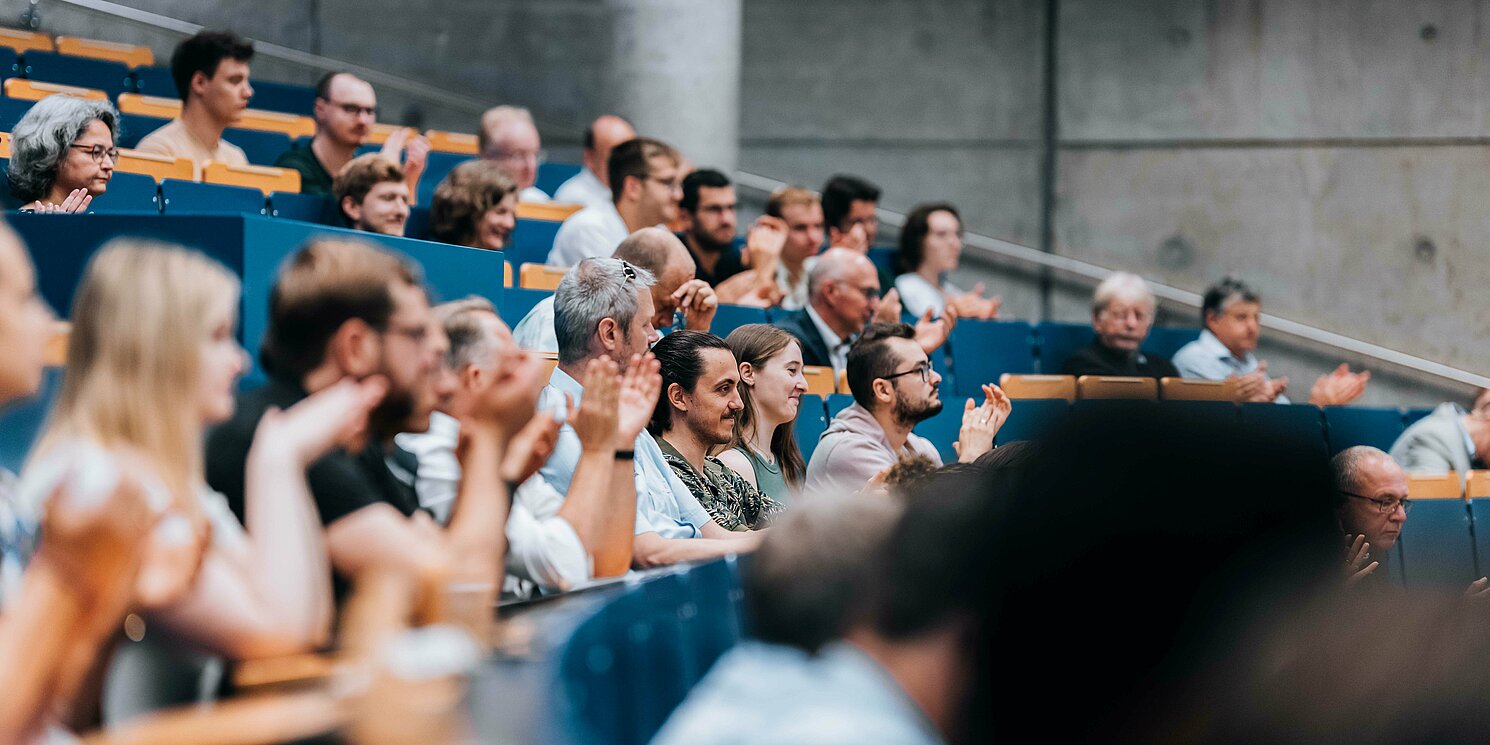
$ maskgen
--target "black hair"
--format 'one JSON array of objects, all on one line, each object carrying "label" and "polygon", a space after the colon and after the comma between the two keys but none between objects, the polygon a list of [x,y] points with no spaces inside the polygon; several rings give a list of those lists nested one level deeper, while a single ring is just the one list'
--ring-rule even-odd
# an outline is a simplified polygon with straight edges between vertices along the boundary
[{"label": "black hair", "polygon": [[1245,302],[1260,303],[1260,296],[1252,287],[1241,280],[1228,275],[1209,287],[1204,294],[1201,311],[1201,328],[1207,327],[1207,321],[1212,314],[1219,315],[1222,311],[1223,306],[1233,297],[1237,297]]},{"label": "black hair", "polygon": [[722,188],[731,186],[732,182],[724,173],[713,169],[699,169],[686,176],[682,183],[683,196],[679,205],[682,210],[691,214],[696,212],[698,205],[700,188]]},{"label": "black hair", "polygon": [[846,175],[832,176],[822,189],[821,200],[825,224],[830,227],[843,230],[843,221],[847,216],[854,201],[878,202],[882,193],[879,187],[859,177]]},{"label": "black hair", "polygon": [[901,361],[891,349],[888,340],[897,338],[904,339],[914,339],[914,329],[907,323],[875,323],[869,325],[849,350],[846,366],[848,384],[856,403],[869,410],[873,405],[874,399],[872,384],[874,380],[894,373]]},{"label": "black hair", "polygon": [[651,348],[659,363],[662,381],[658,400],[647,430],[655,436],[659,436],[671,428],[671,406],[667,396],[670,384],[677,383],[688,393],[694,390],[703,371],[703,349],[722,349],[733,357],[733,353],[725,340],[711,333],[689,330],[681,330],[666,335]]},{"label": "black hair", "polygon": [[243,62],[249,62],[254,54],[253,43],[230,31],[203,31],[179,43],[173,53],[170,62],[171,73],[182,102],[188,99],[194,73],[201,72],[209,78],[214,77],[221,60],[228,58]]},{"label": "black hair", "polygon": [[656,139],[644,137],[637,137],[619,144],[613,148],[608,158],[607,170],[613,201],[619,201],[627,177],[645,180],[650,174],[650,160],[654,157],[668,157],[676,163],[678,159],[677,151],[671,146]]}]

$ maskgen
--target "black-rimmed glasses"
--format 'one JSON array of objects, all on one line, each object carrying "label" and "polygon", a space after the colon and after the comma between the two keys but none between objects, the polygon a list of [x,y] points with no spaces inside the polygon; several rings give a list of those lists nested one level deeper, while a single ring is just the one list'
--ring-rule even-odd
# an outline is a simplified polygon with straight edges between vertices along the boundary
[{"label": "black-rimmed glasses", "polygon": [[930,362],[923,362],[912,369],[888,375],[882,376],[881,379],[890,380],[904,376],[919,373],[923,383],[929,383],[932,369]]},{"label": "black-rimmed glasses", "polygon": [[90,145],[72,144],[68,147],[81,150],[87,153],[95,163],[101,163],[103,156],[107,155],[112,161],[117,162],[119,158],[120,152],[117,147],[109,147],[98,144]]},{"label": "black-rimmed glasses", "polygon": [[1400,505],[1405,515],[1410,512],[1412,505],[1411,499],[1383,499],[1375,498],[1348,492],[1339,492],[1345,496],[1365,500],[1373,503],[1381,514],[1392,514]]}]

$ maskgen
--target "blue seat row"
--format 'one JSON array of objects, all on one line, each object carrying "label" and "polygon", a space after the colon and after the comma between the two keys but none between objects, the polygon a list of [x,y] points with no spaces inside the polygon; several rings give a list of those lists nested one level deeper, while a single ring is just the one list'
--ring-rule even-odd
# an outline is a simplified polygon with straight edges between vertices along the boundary
[{"label": "blue seat row", "polygon": [[[1034,325],[1021,321],[988,321],[966,320],[957,324],[948,345],[957,363],[952,369],[970,383],[957,389],[960,394],[973,395],[979,382],[997,381],[1001,374],[1059,374],[1066,360],[1077,350],[1091,343],[1096,338],[1090,324],[1043,322]],[[1141,349],[1146,354],[1169,358],[1181,347],[1199,337],[1199,328],[1153,328]],[[957,350],[973,350],[970,354]]]}]

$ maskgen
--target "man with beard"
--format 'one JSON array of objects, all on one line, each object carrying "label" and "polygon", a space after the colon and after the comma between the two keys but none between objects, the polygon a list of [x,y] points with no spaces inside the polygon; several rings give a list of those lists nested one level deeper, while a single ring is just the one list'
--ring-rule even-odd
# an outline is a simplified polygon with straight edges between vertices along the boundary
[{"label": "man with beard", "polygon": [[258,421],[272,409],[282,409],[343,379],[381,377],[387,381],[387,395],[371,415],[361,448],[336,450],[309,465],[307,478],[323,524],[331,563],[338,580],[350,579],[371,568],[386,567],[413,574],[428,586],[446,575],[451,558],[460,559],[461,580],[496,587],[506,549],[504,529],[510,502],[500,463],[503,450],[524,423],[522,386],[499,380],[481,393],[462,426],[467,446],[461,450],[463,478],[451,524],[443,530],[420,507],[414,483],[417,460],[393,444],[397,432],[424,432],[441,393],[435,373],[448,344],[441,327],[433,321],[424,287],[415,268],[393,253],[360,241],[325,239],[309,243],[283,264],[269,298],[269,319],[260,355],[270,379],[265,386],[240,396],[234,417],[209,434],[206,450],[208,483],[223,494],[242,520],[245,464]]},{"label": "man with beard", "polygon": [[[277,167],[294,169],[301,174],[301,194],[328,195],[332,193],[334,175],[356,156],[357,149],[367,141],[378,113],[377,96],[369,83],[349,73],[333,72],[323,76],[317,84],[314,111],[317,132],[309,143],[293,147],[274,162]],[[418,180],[424,169],[430,148],[429,140],[409,129],[399,129],[389,136],[380,152],[383,157],[396,165],[403,159],[404,179],[411,195],[417,193]]]},{"label": "man with beard", "polygon": [[[823,434],[809,464],[803,494],[857,492],[904,457],[922,456],[941,467],[942,460],[934,444],[911,432],[917,423],[941,413],[943,406],[937,391],[942,377],[933,369],[910,324],[871,324],[847,353],[847,379],[855,403],[840,411]],[[984,384],[985,402],[977,407],[971,399],[966,400],[957,449],[960,462],[970,462],[993,448],[993,437],[1011,412],[1010,400],[998,386]]]},{"label": "man with beard", "polygon": [[734,188],[726,175],[714,169],[699,169],[683,179],[683,197],[679,204],[683,230],[677,236],[684,242],[696,265],[696,278],[714,286],[746,270],[740,249],[733,244],[737,225],[737,201]]},{"label": "man with beard", "polygon": [[707,455],[713,449],[730,443],[743,404],[739,392],[740,377],[738,364],[727,342],[711,333],[683,330],[664,337],[653,347],[662,375],[662,387],[648,429],[657,442],[669,467],[720,526],[735,531],[765,528],[784,507],[755,488],[717,459]]}]

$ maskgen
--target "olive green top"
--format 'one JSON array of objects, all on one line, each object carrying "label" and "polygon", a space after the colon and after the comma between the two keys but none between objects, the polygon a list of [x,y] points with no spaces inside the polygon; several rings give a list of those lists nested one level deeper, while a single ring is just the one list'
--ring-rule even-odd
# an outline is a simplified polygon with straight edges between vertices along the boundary
[{"label": "olive green top", "polygon": [[768,463],[748,446],[734,448],[751,462],[757,489],[783,505],[790,504],[795,495],[785,478],[779,463]]}]

